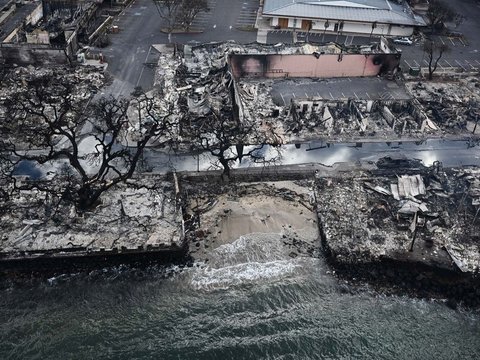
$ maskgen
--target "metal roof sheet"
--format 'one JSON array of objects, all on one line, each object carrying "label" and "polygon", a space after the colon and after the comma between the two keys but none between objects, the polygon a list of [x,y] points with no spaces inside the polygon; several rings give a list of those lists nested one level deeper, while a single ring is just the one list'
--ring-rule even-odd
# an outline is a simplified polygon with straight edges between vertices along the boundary
[{"label": "metal roof sheet", "polygon": [[388,23],[404,25],[425,25],[424,21],[415,17],[408,5],[402,5],[385,0],[300,0],[265,0],[263,10],[263,14],[273,16],[280,16],[304,18],[313,18],[337,20],[365,21],[370,22]]}]

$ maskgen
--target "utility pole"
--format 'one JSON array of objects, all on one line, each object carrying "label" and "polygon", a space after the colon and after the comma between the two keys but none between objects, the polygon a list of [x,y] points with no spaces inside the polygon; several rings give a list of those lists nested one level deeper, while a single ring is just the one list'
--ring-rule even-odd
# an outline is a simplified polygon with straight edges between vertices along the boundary
[{"label": "utility pole", "polygon": [[324,24],[324,30],[322,38],[322,42],[324,42],[325,34],[327,29],[330,25],[329,21],[327,20]]}]

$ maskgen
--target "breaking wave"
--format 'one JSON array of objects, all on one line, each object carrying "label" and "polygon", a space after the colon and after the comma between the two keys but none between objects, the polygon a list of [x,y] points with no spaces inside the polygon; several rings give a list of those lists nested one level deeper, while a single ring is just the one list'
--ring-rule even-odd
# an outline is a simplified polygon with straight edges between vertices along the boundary
[{"label": "breaking wave", "polygon": [[268,280],[270,282],[281,279],[293,274],[295,270],[299,265],[287,260],[279,260],[275,261],[263,263],[256,262],[233,265],[220,268],[214,268],[208,267],[196,272],[192,278],[191,283],[194,288],[208,290],[227,289],[233,286],[257,283]]},{"label": "breaking wave", "polygon": [[281,279],[285,279],[294,276],[302,266],[301,259],[293,259],[289,257],[288,252],[282,241],[282,235],[277,233],[253,233],[243,236],[231,243],[222,245],[211,251],[208,264],[192,270],[191,285],[196,289],[210,290],[225,289],[229,287],[275,281]]}]

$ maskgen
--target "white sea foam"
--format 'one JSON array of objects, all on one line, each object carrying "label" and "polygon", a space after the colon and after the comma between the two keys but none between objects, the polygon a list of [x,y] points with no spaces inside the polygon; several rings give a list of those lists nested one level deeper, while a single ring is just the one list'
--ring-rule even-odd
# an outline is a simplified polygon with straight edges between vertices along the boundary
[{"label": "white sea foam", "polygon": [[275,233],[254,233],[243,236],[231,243],[222,245],[215,249],[211,253],[211,266],[220,265],[218,266],[250,262],[265,262],[284,259],[288,257],[287,252],[281,238],[281,234]]},{"label": "white sea foam", "polygon": [[291,260],[278,260],[264,263],[258,262],[243,263],[219,268],[212,268],[210,267],[202,269],[194,273],[191,280],[191,284],[194,288],[207,290],[226,289],[230,287],[255,283],[259,283],[266,281],[270,282],[278,279],[282,279],[294,273],[296,268],[300,266]]},{"label": "white sea foam", "polygon": [[191,285],[197,289],[225,289],[230,287],[266,281],[273,281],[290,276],[294,273],[296,268],[301,267],[300,263],[289,257],[281,238],[281,234],[273,233],[254,233],[243,236],[231,243],[222,245],[212,251],[209,257],[209,266],[202,269],[196,269],[191,278]]}]

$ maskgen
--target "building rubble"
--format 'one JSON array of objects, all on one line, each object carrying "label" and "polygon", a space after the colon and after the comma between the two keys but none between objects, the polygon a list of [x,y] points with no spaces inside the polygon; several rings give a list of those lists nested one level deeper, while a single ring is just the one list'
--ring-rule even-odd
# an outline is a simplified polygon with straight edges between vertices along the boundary
[{"label": "building rubble", "polygon": [[407,82],[406,86],[419,102],[423,108],[427,116],[433,120],[442,129],[444,134],[458,134],[467,133],[473,135],[480,135],[480,128],[476,126],[480,118],[480,82],[477,76],[468,76],[464,78],[452,79],[444,79],[431,82]]},{"label": "building rubble", "polygon": [[172,250],[177,250],[183,247],[182,216],[174,184],[161,178],[144,174],[141,178],[132,179],[126,184],[117,185],[102,196],[102,203],[92,211],[80,215],[75,212],[74,206],[70,203],[63,204],[59,195],[55,196],[47,192],[35,190],[21,190],[11,201],[0,215],[2,233],[0,243],[0,260],[35,258],[43,254],[53,257],[124,253]]},{"label": "building rubble", "polygon": [[377,164],[378,168],[368,171],[355,171],[334,176],[318,176],[316,192],[319,219],[322,225],[325,245],[339,263],[361,263],[386,259],[426,264],[434,267],[473,273],[480,271],[480,170],[476,168],[455,168],[443,169],[441,164],[437,162],[431,167],[425,167],[410,163],[403,167],[391,166],[395,160],[386,158]]},{"label": "building rubble", "polygon": [[114,18],[108,15],[106,20],[102,13],[99,2],[43,0],[39,1],[28,0],[20,2],[11,0],[13,7],[13,16],[7,18],[3,17],[4,22],[0,31],[0,63],[8,67],[24,66],[28,65],[63,64],[73,64],[76,60],[83,62],[86,54],[80,54],[77,60],[77,50],[83,47],[79,44],[103,44],[104,40],[101,36]]},{"label": "building rubble", "polygon": [[243,114],[245,118],[260,118],[271,127],[274,127],[285,143],[323,139],[333,142],[339,142],[357,140],[363,141],[385,139],[389,140],[412,139],[440,136],[441,132],[434,122],[426,116],[415,100],[366,100],[344,99],[332,100],[319,97],[309,98],[302,98],[298,96],[286,103],[270,96],[273,82],[259,82],[240,83],[240,96],[245,107]]},{"label": "building rubble", "polygon": [[[6,121],[5,106],[3,106],[7,100],[13,100],[18,98],[17,94],[27,91],[30,82],[45,81],[51,84],[46,89],[45,96],[48,92],[52,96],[60,96],[68,91],[70,104],[71,108],[85,108],[94,97],[105,85],[109,81],[105,74],[95,67],[87,66],[72,68],[64,66],[46,66],[39,68],[31,65],[26,67],[19,67],[12,69],[5,70],[1,75],[0,94],[0,121]],[[16,146],[17,150],[30,147],[32,144],[24,144],[18,136],[16,139],[10,139]],[[53,115],[54,109],[47,105],[44,112],[48,115]],[[6,136],[11,136],[15,137],[15,133],[7,135],[1,134],[6,141]],[[62,79],[61,83],[58,79]]]},{"label": "building rubble", "polygon": [[48,66],[36,67],[30,65],[25,67],[19,67],[12,69],[5,69],[1,75],[0,92],[0,98],[4,99],[27,88],[27,81],[42,78],[61,78],[66,82],[74,84],[75,97],[82,100],[89,99],[104,87],[108,81],[106,75],[96,67],[90,66],[83,66],[74,68],[65,66]]},{"label": "building rubble", "polygon": [[[407,86],[399,81],[377,80],[387,82],[383,87],[395,89],[395,98],[390,94],[369,95],[360,97],[354,92],[343,96],[323,95],[322,90],[328,94],[329,78],[336,77],[357,76],[361,80],[371,84],[373,75],[383,72],[385,78],[397,69],[398,54],[375,46],[346,48],[334,43],[315,46],[309,44],[297,45],[264,45],[256,44],[240,45],[232,42],[183,47],[183,51],[162,46],[156,77],[156,84],[160,113],[168,114],[173,121],[176,139],[179,143],[188,142],[197,121],[212,114],[219,114],[239,123],[253,124],[266,134],[275,134],[276,143],[295,143],[317,139],[334,142],[390,140],[403,141],[446,137],[463,139],[479,133],[480,129],[473,130],[477,115],[479,91],[477,77],[461,80],[470,84],[464,96],[459,92],[446,99],[441,97],[428,100],[426,84],[407,82]],[[311,70],[287,73],[285,69],[296,69],[292,62],[305,61],[306,66],[296,65],[302,69],[311,66]],[[321,72],[324,68],[314,64],[322,59],[330,67],[327,78]],[[328,56],[333,56],[339,64],[348,63],[337,68],[329,63]],[[369,63],[362,64],[356,55],[365,58],[372,57]],[[344,72],[352,68],[353,76]],[[289,55],[302,57],[288,60]],[[369,68],[371,72],[367,74],[365,68]]]}]

